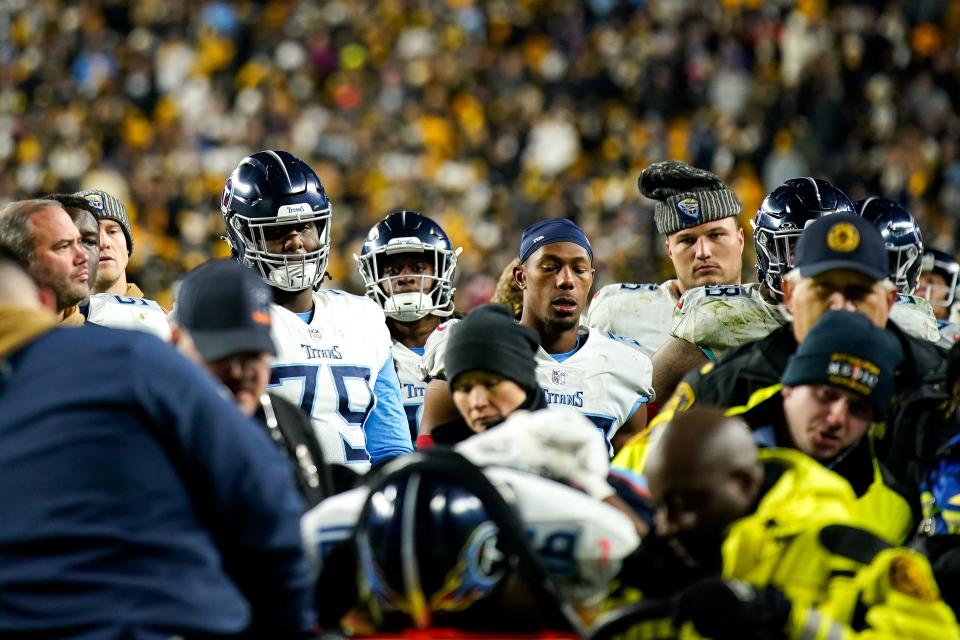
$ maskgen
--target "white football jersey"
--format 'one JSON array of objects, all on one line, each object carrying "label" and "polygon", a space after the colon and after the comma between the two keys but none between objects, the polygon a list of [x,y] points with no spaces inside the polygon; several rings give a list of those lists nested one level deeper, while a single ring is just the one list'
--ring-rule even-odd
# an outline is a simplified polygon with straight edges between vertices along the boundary
[{"label": "white football jersey", "polygon": [[940,335],[939,345],[948,349],[956,342],[960,339],[960,324],[944,320],[940,320],[938,324]]},{"label": "white football jersey", "polygon": [[896,325],[906,333],[916,338],[938,343],[941,339],[940,327],[929,302],[924,298],[917,296],[902,294],[898,294],[896,303],[891,309],[889,317]]},{"label": "white football jersey", "polygon": [[419,423],[425,394],[426,384],[420,372],[422,356],[400,343],[395,341],[393,345],[393,351],[394,361],[400,383],[401,397],[412,437],[415,438],[419,430]]},{"label": "white football jersey", "polygon": [[652,364],[650,358],[643,353],[635,340],[580,326],[581,347],[561,363],[541,347],[536,356],[538,381],[543,389],[548,404],[573,406],[585,414],[604,434],[608,442],[639,406],[655,399],[652,384]]},{"label": "white football jersey", "polygon": [[152,334],[169,343],[171,332],[166,313],[160,305],[154,301],[142,298],[105,293],[90,296],[86,318],[88,322],[113,328],[143,331]]},{"label": "white football jersey", "polygon": [[[536,358],[537,366],[536,375],[549,404],[565,405],[577,408],[601,430],[608,441],[633,414],[640,405],[654,400],[652,384],[652,364],[649,357],[644,354],[635,340],[581,326],[579,332],[581,347],[563,362],[559,362],[540,346]],[[443,355],[450,328],[457,320],[449,320],[436,330],[427,341],[421,371],[428,378],[444,377]]]},{"label": "white football jersey", "polygon": [[451,318],[438,326],[427,339],[424,348],[424,353],[419,366],[421,380],[428,381],[435,378],[445,379],[443,356],[446,348],[446,344],[449,333],[448,329],[460,321],[455,318]]},{"label": "white football jersey", "polygon": [[[578,603],[589,603],[606,594],[609,583],[618,573],[625,558],[636,549],[639,539],[631,520],[621,511],[571,487],[530,473],[502,467],[486,467],[484,473],[508,503],[512,505],[527,529],[532,546],[541,554],[545,568],[556,580],[564,596]],[[368,494],[365,486],[328,498],[301,517],[301,532],[306,553],[318,574],[329,551],[336,545],[350,540]],[[427,530],[422,535],[431,536],[434,532]]]},{"label": "white football jersey", "polygon": [[[323,289],[313,293],[314,311],[309,325],[293,312],[277,304],[271,304],[272,334],[278,353],[271,366],[271,390],[301,407],[311,418],[326,461],[347,464],[358,470],[365,470],[380,457],[412,451],[409,431],[400,406],[398,386],[392,360],[392,343],[381,308],[372,300],[332,289]],[[383,375],[393,380],[392,388],[381,391],[376,384]],[[376,409],[380,412],[377,416],[371,415]]]},{"label": "white football jersey", "polygon": [[726,350],[763,338],[787,322],[780,308],[765,301],[760,294],[760,285],[755,283],[746,285],[712,285],[689,289],[682,295],[674,311],[671,335],[695,344],[705,351],[709,351],[708,356],[720,354]]},{"label": "white football jersey", "polygon": [[639,347],[648,357],[657,351],[670,334],[673,311],[679,299],[675,279],[659,284],[618,283],[605,286],[595,293],[585,316],[580,320],[583,324],[597,330],[631,338],[639,342]]}]

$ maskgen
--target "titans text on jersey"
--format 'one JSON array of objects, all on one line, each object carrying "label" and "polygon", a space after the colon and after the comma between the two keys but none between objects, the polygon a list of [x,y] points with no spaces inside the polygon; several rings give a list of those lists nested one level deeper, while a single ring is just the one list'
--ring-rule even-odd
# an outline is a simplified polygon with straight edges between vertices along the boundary
[{"label": "titans text on jersey", "polygon": [[278,352],[271,369],[271,389],[299,406],[310,415],[327,461],[349,464],[362,470],[380,459],[412,451],[411,441],[405,429],[399,434],[393,425],[405,424],[391,348],[391,340],[385,324],[382,309],[369,299],[330,289],[313,292],[314,312],[309,325],[296,314],[276,304],[271,305],[273,338]]},{"label": "titans text on jersey", "polygon": [[[566,405],[579,409],[602,431],[608,442],[622,425],[630,419],[639,406],[653,400],[652,365],[635,340],[581,326],[578,335],[579,349],[560,360],[540,347],[536,356],[537,378],[549,404]],[[427,340],[420,374],[426,379],[444,377],[443,358],[450,326],[457,320],[450,320],[443,324]]]}]

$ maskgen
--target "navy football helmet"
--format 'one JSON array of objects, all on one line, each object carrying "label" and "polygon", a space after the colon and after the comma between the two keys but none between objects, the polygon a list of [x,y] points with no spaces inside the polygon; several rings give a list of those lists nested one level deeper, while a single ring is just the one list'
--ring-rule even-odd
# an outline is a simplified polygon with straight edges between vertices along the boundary
[{"label": "navy football helmet", "polygon": [[413,625],[420,629],[441,623],[436,616],[463,614],[474,605],[492,596],[505,577],[508,561],[498,542],[498,529],[479,498],[464,488],[429,476],[415,474],[388,485],[368,498],[370,505],[357,527],[356,541],[361,597],[375,617],[383,617],[385,627],[392,627],[391,617],[398,617],[397,626]]},{"label": "navy football helmet", "polygon": [[781,282],[784,275],[793,268],[796,244],[804,228],[813,221],[825,215],[840,213],[856,213],[853,202],[840,190],[829,182],[818,178],[805,177],[789,179],[766,196],[752,221],[757,259],[756,268],[759,282],[766,285],[778,300],[782,300]]},{"label": "navy football helmet", "polygon": [[950,254],[933,248],[929,248],[924,251],[921,263],[921,273],[931,273],[939,275],[944,279],[945,285],[929,284],[919,289],[918,294],[928,300],[932,305],[944,307],[949,309],[954,303],[957,297],[958,277],[960,277],[960,263]]},{"label": "navy football helmet", "polygon": [[889,277],[900,293],[910,295],[916,290],[919,282],[923,252],[923,242],[920,228],[913,216],[894,200],[880,197],[870,197],[856,202],[856,207],[861,216],[875,225],[883,236],[889,257]]},{"label": "navy football helmet", "polygon": [[[401,322],[411,322],[431,314],[444,317],[451,315],[454,309],[453,292],[453,280],[458,258],[462,248],[453,249],[451,242],[441,227],[428,217],[418,212],[401,210],[390,213],[370,230],[364,242],[359,256],[354,256],[366,287],[366,294],[381,306],[387,316]],[[406,253],[422,255],[432,266],[434,273],[385,273],[383,257]]]},{"label": "navy football helmet", "polygon": [[583,632],[577,618],[563,598],[532,545],[531,534],[510,503],[479,467],[454,451],[438,449],[405,456],[386,465],[370,482],[369,493],[357,519],[353,538],[360,609],[368,613],[376,629],[386,633],[413,628],[454,628],[464,631],[490,633],[501,632],[528,633],[546,629]]},{"label": "navy football helmet", "polygon": [[[233,257],[246,266],[256,269],[268,285],[287,291],[300,291],[318,286],[325,273],[330,247],[331,206],[319,177],[306,163],[285,151],[264,150],[243,158],[227,180],[221,198],[221,211],[225,219],[228,241]],[[268,251],[267,240],[279,238],[292,227],[299,227],[314,223],[319,237],[318,249],[304,253],[277,253]]]}]

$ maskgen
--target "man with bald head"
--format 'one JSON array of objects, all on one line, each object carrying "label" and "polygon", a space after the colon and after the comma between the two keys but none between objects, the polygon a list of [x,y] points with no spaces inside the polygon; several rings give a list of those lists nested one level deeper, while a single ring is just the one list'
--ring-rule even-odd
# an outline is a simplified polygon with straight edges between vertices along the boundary
[{"label": "man with bald head", "polygon": [[[855,506],[856,496],[845,480],[797,450],[771,448],[758,451],[747,423],[714,407],[696,407],[676,417],[653,437],[647,459],[647,480],[655,508],[656,534],[644,540],[643,546],[673,553],[676,567],[664,567],[655,575],[622,576],[650,596],[647,583],[672,580],[680,594],[658,593],[654,597],[673,596],[673,616],[678,628],[691,623],[701,635],[712,638],[795,637],[832,637],[868,628],[853,613],[857,606],[867,607],[871,631],[885,638],[909,628],[913,637],[951,637],[960,632],[951,609],[942,601],[926,559],[910,550],[895,548],[863,528]],[[910,580],[897,578],[896,571],[910,572]],[[677,574],[687,578],[687,584],[676,585]]]},{"label": "man with bald head", "polygon": [[[725,416],[722,410],[715,408],[702,408],[676,417],[671,429],[658,438],[648,462],[646,476],[657,507],[655,521],[658,534],[665,537],[694,538],[699,534],[722,535],[727,526],[750,511],[759,492],[763,473],[750,430],[742,420]],[[710,551],[718,555],[719,547]]]}]

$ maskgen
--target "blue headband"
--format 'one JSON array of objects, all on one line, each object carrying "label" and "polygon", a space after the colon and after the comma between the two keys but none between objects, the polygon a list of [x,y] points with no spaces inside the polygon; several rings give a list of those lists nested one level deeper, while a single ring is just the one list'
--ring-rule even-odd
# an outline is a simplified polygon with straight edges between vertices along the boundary
[{"label": "blue headband", "polygon": [[541,247],[550,244],[560,242],[571,242],[584,248],[587,252],[592,263],[593,257],[592,249],[585,233],[577,224],[567,219],[552,219],[531,224],[523,230],[520,243],[519,260],[522,265],[528,257]]}]

